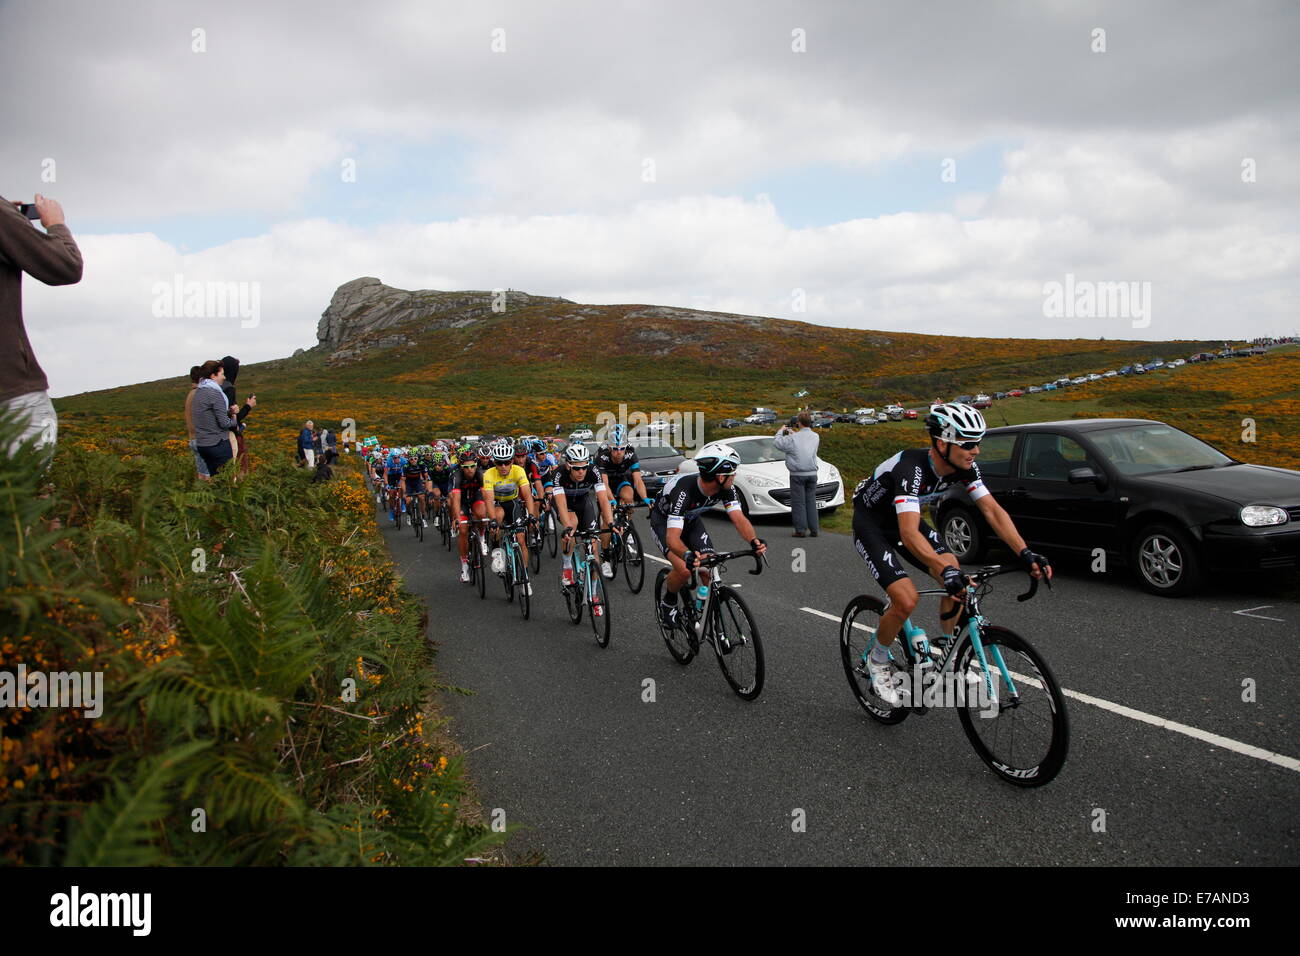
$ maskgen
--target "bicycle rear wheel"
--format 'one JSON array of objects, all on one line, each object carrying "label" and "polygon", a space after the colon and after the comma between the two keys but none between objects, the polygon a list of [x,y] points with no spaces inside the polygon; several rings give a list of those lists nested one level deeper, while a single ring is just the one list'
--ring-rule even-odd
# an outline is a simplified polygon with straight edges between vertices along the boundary
[{"label": "bicycle rear wheel", "polygon": [[[991,673],[985,676],[969,637],[956,652],[956,675],[972,674],[980,681],[966,684],[967,694],[975,697],[959,708],[959,717],[970,742],[983,761],[1004,781],[1020,787],[1039,787],[1051,781],[1060,772],[1068,753],[1068,718],[1064,697],[1047,663],[1025,639],[1001,626],[985,625],[981,637]],[[998,648],[1018,694],[1012,698],[993,657],[993,647]],[[989,695],[990,676],[994,694]]]},{"label": "bicycle rear wheel", "polygon": [[719,646],[718,663],[728,683],[736,694],[748,702],[756,699],[763,689],[765,673],[764,654],[757,626],[750,611],[738,592],[728,586],[720,585],[716,592],[713,618],[710,624],[714,629],[714,636]]},{"label": "bicycle rear wheel", "polygon": [[654,593],[654,613],[661,635],[670,653],[677,662],[683,665],[689,664],[696,654],[697,646],[690,638],[689,634],[681,627],[667,628],[662,622],[660,615],[660,607],[668,573],[668,568],[662,568],[656,578]]},{"label": "bicycle rear wheel", "polygon": [[[866,595],[860,595],[849,602],[840,621],[840,649],[843,668],[854,696],[866,712],[880,722],[889,725],[901,723],[911,711],[905,706],[893,706],[876,695],[867,671],[866,656],[874,643],[884,605],[877,597]],[[891,664],[895,671],[906,675],[909,671],[909,664],[903,653],[903,645],[896,641],[890,650]]]},{"label": "bicycle rear wheel", "polygon": [[611,618],[604,577],[598,572],[590,575],[588,588],[591,593],[589,601],[589,619],[597,644],[602,648],[607,648],[610,642],[611,630]]},{"label": "bicycle rear wheel", "polygon": [[622,563],[625,579],[632,594],[639,593],[643,586],[645,571],[645,560],[641,548],[641,541],[634,527],[629,524],[624,537],[622,553]]},{"label": "bicycle rear wheel", "polygon": [[424,521],[421,503],[418,498],[413,501],[411,516],[411,523],[414,530],[417,541],[423,542],[424,536]]},{"label": "bicycle rear wheel", "polygon": [[534,575],[540,573],[543,542],[539,526],[532,526],[526,536],[529,555],[529,566]]}]

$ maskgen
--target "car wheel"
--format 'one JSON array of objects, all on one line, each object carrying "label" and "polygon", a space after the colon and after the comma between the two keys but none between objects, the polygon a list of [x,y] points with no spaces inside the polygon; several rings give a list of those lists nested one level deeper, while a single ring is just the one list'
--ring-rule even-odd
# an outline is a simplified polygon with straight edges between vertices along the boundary
[{"label": "car wheel", "polygon": [[963,507],[954,507],[945,513],[940,523],[940,531],[944,544],[961,563],[977,562],[983,559],[988,547],[987,537],[972,513]]},{"label": "car wheel", "polygon": [[1144,528],[1134,539],[1132,547],[1132,564],[1143,587],[1153,594],[1170,597],[1183,596],[1197,587],[1201,577],[1200,560],[1188,535],[1182,530],[1163,524],[1154,524]]}]

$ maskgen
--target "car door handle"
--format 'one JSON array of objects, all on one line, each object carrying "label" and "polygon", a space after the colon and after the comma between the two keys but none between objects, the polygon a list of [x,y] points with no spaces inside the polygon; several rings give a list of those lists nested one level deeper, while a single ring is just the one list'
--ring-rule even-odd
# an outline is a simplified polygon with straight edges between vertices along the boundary
[{"label": "car door handle", "polygon": [[1029,497],[1029,492],[1023,488],[1015,488],[1006,493],[1012,497]]}]

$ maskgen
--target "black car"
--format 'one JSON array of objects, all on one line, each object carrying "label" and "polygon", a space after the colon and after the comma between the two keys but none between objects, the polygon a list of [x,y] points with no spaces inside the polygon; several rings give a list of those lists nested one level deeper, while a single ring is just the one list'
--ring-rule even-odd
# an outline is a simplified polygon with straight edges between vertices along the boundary
[{"label": "black car", "polygon": [[843,414],[835,415],[833,419],[835,423],[856,423],[858,416],[850,413],[845,413]]},{"label": "black car", "polygon": [[726,418],[719,423],[719,427],[724,428],[735,428],[739,427],[744,423],[739,420],[732,418]]},{"label": "black car", "polygon": [[[684,459],[679,450],[665,442],[649,441],[644,444],[639,444],[632,446],[637,455],[641,468],[642,479],[646,487],[648,497],[653,499],[658,497],[664,485],[677,471],[678,467]],[[596,449],[592,447],[593,457]]]},{"label": "black car", "polygon": [[[1300,554],[1300,471],[1247,464],[1170,425],[1155,421],[1128,419],[1092,419],[1032,424],[989,429],[977,460],[987,486],[1029,543],[1050,557],[1061,552],[1093,557],[1103,548],[1108,561],[1134,568],[1141,584],[1153,593],[1175,597],[1192,592],[1211,570],[1295,568]],[[955,491],[940,501],[935,518],[948,548],[962,561],[980,561],[994,535],[963,491]]]}]

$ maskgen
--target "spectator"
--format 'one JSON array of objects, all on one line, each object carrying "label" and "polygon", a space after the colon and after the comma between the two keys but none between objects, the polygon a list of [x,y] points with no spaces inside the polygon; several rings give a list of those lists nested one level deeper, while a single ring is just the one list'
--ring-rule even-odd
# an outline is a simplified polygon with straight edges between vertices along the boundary
[{"label": "spectator", "polygon": [[37,194],[34,203],[46,232],[39,232],[17,207],[21,204],[0,197],[0,412],[8,411],[16,416],[24,431],[7,452],[12,457],[20,442],[35,438],[37,448],[46,450],[47,458],[52,455],[57,439],[58,418],[48,393],[48,379],[37,361],[26,332],[22,308],[22,276],[25,271],[48,286],[74,284],[82,278],[83,261],[80,251],[66,224],[61,204]]},{"label": "spectator", "polygon": [[192,405],[192,413],[197,451],[207,465],[210,475],[215,476],[221,467],[234,457],[230,439],[230,432],[236,425],[235,419],[231,416],[225,395],[222,389],[225,380],[224,369],[220,362],[211,359],[200,367],[200,377]]},{"label": "spectator", "polygon": [[308,467],[315,468],[315,450],[313,446],[313,434],[314,422],[308,419],[299,434],[298,443],[300,461],[304,460]]},{"label": "spectator", "polygon": [[794,528],[793,537],[818,536],[819,524],[816,505],[817,459],[820,437],[811,427],[812,421],[810,413],[804,409],[791,421],[794,431],[789,424],[779,430],[774,440],[774,446],[786,454],[785,463],[790,474],[791,505]]},{"label": "spectator", "polygon": [[238,405],[235,388],[235,383],[240,367],[239,359],[227,355],[221,360],[226,376],[226,381],[223,387],[223,391],[230,406],[230,413],[236,418],[237,427],[233,433],[235,453],[237,457],[240,473],[244,474],[248,472],[249,466],[244,433],[245,429],[244,420],[257,403],[255,395],[250,395],[242,408]]},{"label": "spectator", "polygon": [[337,460],[337,438],[336,434],[322,427],[320,440],[321,444],[321,452],[328,457],[332,453]]},{"label": "spectator", "polygon": [[193,416],[193,405],[199,383],[202,377],[202,367],[196,365],[190,369],[191,387],[185,401],[185,417],[188,435],[188,445],[194,455],[198,477],[205,481],[210,480],[210,474],[206,463],[197,450],[196,432]]}]

